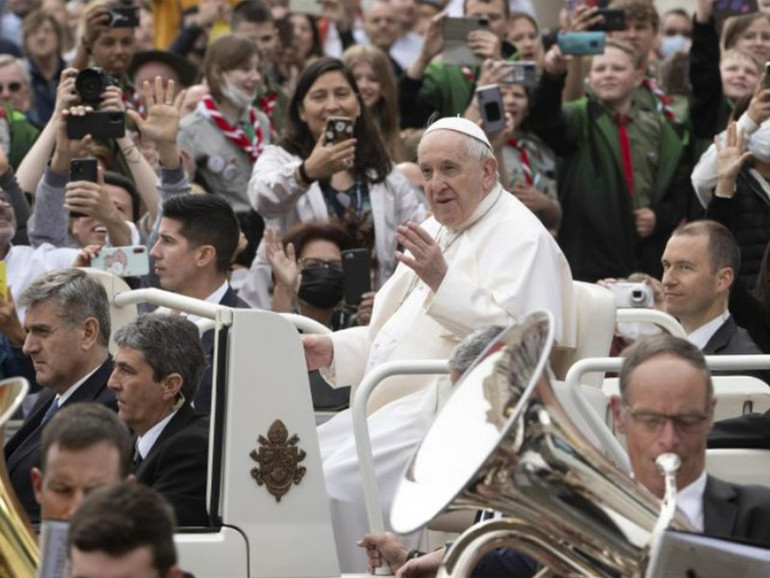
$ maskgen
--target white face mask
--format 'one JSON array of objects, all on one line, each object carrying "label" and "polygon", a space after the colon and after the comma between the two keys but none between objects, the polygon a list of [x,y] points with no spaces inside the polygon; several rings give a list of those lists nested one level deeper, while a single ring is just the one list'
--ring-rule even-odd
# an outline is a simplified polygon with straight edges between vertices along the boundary
[{"label": "white face mask", "polygon": [[765,121],[754,133],[750,135],[747,150],[752,153],[753,157],[758,161],[764,164],[770,164],[770,121]]},{"label": "white face mask", "polygon": [[671,36],[666,36],[662,39],[661,46],[661,52],[665,58],[677,52],[685,52],[689,51],[690,45],[690,39],[684,35],[678,34]]},{"label": "white face mask", "polygon": [[229,80],[226,75],[223,75],[222,92],[226,98],[240,109],[245,109],[252,104],[257,95],[256,90],[252,95],[234,86]]}]

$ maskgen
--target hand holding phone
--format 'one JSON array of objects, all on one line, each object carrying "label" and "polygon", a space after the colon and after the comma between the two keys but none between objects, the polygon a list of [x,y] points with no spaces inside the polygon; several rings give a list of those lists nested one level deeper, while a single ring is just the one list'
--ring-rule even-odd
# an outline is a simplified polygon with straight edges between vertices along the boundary
[{"label": "hand holding phone", "polygon": [[351,249],[342,251],[342,255],[344,300],[345,304],[351,306],[358,306],[361,301],[363,295],[371,291],[371,282],[370,259],[368,249]]},{"label": "hand holding phone", "polygon": [[479,87],[476,91],[476,96],[478,103],[481,116],[484,124],[483,128],[486,133],[499,133],[505,129],[505,116],[501,90],[497,84]]}]

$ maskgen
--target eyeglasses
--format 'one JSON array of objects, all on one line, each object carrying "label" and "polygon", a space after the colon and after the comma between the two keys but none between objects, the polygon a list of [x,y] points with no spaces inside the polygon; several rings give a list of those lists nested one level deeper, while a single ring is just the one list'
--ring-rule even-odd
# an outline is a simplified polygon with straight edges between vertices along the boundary
[{"label": "eyeglasses", "polygon": [[306,258],[304,259],[300,259],[299,262],[303,269],[326,268],[342,272],[342,260],[326,260],[314,258]]},{"label": "eyeglasses", "polygon": [[9,92],[14,93],[18,92],[22,87],[22,82],[9,82],[8,84],[4,84],[0,83],[0,92],[3,92],[7,88]]},{"label": "eyeglasses", "polygon": [[665,425],[667,421],[671,421],[675,429],[680,433],[691,433],[698,432],[703,426],[709,418],[709,414],[664,414],[643,410],[635,410],[626,405],[625,407],[631,418],[651,433],[659,432]]}]

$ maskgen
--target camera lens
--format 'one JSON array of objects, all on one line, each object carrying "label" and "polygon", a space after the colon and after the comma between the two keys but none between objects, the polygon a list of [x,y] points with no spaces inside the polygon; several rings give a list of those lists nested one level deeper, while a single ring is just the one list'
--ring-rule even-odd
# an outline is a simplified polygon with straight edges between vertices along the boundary
[{"label": "camera lens", "polygon": [[644,292],[640,290],[633,290],[631,293],[631,298],[632,302],[637,303],[642,303],[644,300]]},{"label": "camera lens", "polygon": [[83,103],[98,103],[101,95],[107,85],[105,76],[101,70],[90,68],[81,71],[77,76],[75,86],[80,98]]}]

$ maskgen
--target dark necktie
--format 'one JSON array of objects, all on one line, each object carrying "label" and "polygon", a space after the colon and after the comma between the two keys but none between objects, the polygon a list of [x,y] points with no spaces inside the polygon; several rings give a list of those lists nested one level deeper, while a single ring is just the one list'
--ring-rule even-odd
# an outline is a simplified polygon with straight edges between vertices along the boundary
[{"label": "dark necktie", "polygon": [[131,473],[135,473],[143,461],[143,459],[139,451],[138,446],[135,446],[135,450],[132,458],[131,465]]},{"label": "dark necktie", "polygon": [[45,413],[42,419],[41,423],[41,427],[45,425],[53,416],[59,409],[59,402],[58,397],[54,397],[54,398]]},{"label": "dark necktie", "polygon": [[620,145],[624,176],[627,187],[628,195],[632,198],[635,194],[633,167],[631,158],[630,143],[627,128],[630,118],[628,115],[616,114],[614,118],[617,125],[619,142]]}]

